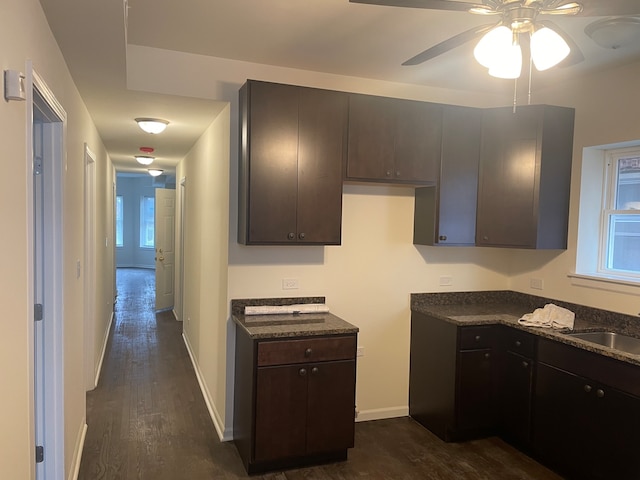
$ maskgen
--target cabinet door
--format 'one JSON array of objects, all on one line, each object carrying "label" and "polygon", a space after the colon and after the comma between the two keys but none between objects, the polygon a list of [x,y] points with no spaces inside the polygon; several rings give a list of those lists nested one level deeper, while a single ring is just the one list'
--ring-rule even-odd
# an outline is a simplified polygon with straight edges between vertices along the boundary
[{"label": "cabinet door", "polygon": [[348,97],[344,93],[305,88],[300,90],[299,101],[299,141],[298,164],[297,213],[297,229],[298,241],[307,243],[340,244],[341,240],[342,188],[342,172],[346,149],[346,137]]},{"label": "cabinet door", "polygon": [[392,175],[393,179],[411,182],[436,182],[441,152],[442,126],[442,106],[437,104],[405,100],[396,100],[393,106],[395,113],[394,158]]},{"label": "cabinet door", "polygon": [[504,377],[500,379],[501,387],[501,397],[500,422],[502,433],[509,439],[526,447],[530,442],[531,401],[533,380],[533,361],[529,358],[507,351],[503,359],[504,363],[503,367]]},{"label": "cabinet door", "polygon": [[486,110],[483,115],[479,181],[476,245],[509,246],[534,248],[536,244],[538,187],[540,162],[539,138],[541,134],[541,111],[538,106],[518,108],[515,114],[511,109],[494,109]]},{"label": "cabinet door", "polygon": [[292,365],[294,366],[265,367],[257,368],[255,418],[255,439],[254,462],[266,461],[304,455],[306,451],[307,382],[309,366],[305,365]]},{"label": "cabinet door", "polygon": [[349,98],[348,154],[346,176],[351,179],[393,180],[394,166],[393,161],[394,153],[395,117],[393,103],[394,99],[364,95],[352,94]]},{"label": "cabinet door", "polygon": [[492,365],[491,349],[459,351],[456,399],[457,407],[457,426],[458,430],[487,428],[493,425]]},{"label": "cabinet door", "polygon": [[298,88],[286,85],[258,82],[251,82],[249,86],[248,109],[248,143],[246,147],[249,164],[245,167],[248,171],[248,243],[283,243],[291,240],[288,235],[296,232],[297,213],[296,209],[298,182]]},{"label": "cabinet door", "polygon": [[348,360],[315,364],[311,366],[308,388],[307,435],[307,450],[308,454],[336,451],[353,447],[354,443],[355,413],[355,393],[356,367],[355,360]]}]

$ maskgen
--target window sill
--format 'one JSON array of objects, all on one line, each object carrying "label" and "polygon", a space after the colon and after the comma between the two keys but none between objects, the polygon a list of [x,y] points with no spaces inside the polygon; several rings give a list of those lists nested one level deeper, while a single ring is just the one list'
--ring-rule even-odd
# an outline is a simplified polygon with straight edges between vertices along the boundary
[{"label": "window sill", "polygon": [[627,278],[601,274],[597,273],[569,273],[568,276],[571,280],[572,285],[624,293],[638,295],[640,287],[640,280],[638,281],[631,280]]}]

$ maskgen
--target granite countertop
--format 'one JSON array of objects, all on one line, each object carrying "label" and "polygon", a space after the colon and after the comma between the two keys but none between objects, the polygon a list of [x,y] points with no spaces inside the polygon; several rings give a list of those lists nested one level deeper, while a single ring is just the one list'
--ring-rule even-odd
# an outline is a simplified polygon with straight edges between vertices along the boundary
[{"label": "granite countertop", "polygon": [[232,300],[232,319],[238,326],[246,331],[252,339],[288,338],[327,335],[337,335],[358,333],[359,329],[336,315],[328,313],[280,314],[258,315],[244,315],[244,307],[250,305],[286,305],[308,303],[324,303],[324,297],[301,297],[303,298],[265,299],[254,299]]},{"label": "granite countertop", "polygon": [[446,294],[411,294],[411,311],[430,315],[460,326],[468,326],[501,324],[532,333],[541,337],[550,339],[632,364],[640,366],[640,356],[603,346],[567,335],[568,330],[558,330],[547,328],[522,326],[517,321],[523,315],[543,306],[548,302],[567,308],[576,314],[573,332],[610,331],[640,338],[640,319],[627,315],[514,292],[502,291],[504,292],[465,292]]}]

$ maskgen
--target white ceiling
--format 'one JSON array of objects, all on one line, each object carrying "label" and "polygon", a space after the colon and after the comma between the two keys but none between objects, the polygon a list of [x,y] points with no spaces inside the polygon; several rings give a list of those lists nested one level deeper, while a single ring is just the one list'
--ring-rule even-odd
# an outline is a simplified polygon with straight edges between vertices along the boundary
[{"label": "white ceiling", "polygon": [[[499,91],[507,81],[492,78],[472,58],[472,44],[465,45],[418,66],[404,68],[401,63],[433,45],[477,25],[492,23],[495,19],[465,13],[357,4],[341,0],[129,0],[128,16],[123,3],[115,0],[40,0],[73,77],[118,171],[131,171],[137,168],[132,157],[141,145],[156,147],[157,165],[170,170],[188,151],[225,104],[215,101],[134,91],[126,89],[126,43],[136,45],[263,64],[404,83],[482,92]],[[640,42],[615,50],[605,49],[595,44],[584,32],[585,26],[600,18],[554,17],[554,21],[570,34],[587,59],[578,65],[534,74],[538,88],[551,83],[575,80],[586,72],[640,60]],[[136,117],[160,117],[171,121],[170,127],[161,135],[153,137],[140,131],[132,119]]]}]

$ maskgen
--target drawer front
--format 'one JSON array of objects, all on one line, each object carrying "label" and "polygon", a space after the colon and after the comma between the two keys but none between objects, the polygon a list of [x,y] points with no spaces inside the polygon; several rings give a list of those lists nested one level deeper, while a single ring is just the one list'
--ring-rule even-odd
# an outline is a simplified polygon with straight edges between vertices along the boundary
[{"label": "drawer front", "polygon": [[535,345],[536,337],[532,334],[515,329],[507,327],[502,331],[504,332],[503,341],[503,347],[508,351],[516,353],[525,357],[533,358],[535,355]]},{"label": "drawer front", "polygon": [[257,366],[265,366],[317,362],[325,361],[354,359],[356,355],[356,335],[349,336],[335,336],[289,340],[268,341],[258,342]]},{"label": "drawer front", "polygon": [[471,327],[461,327],[459,332],[460,336],[460,341],[459,346],[460,350],[470,350],[492,348],[493,344],[493,326],[473,326]]}]

